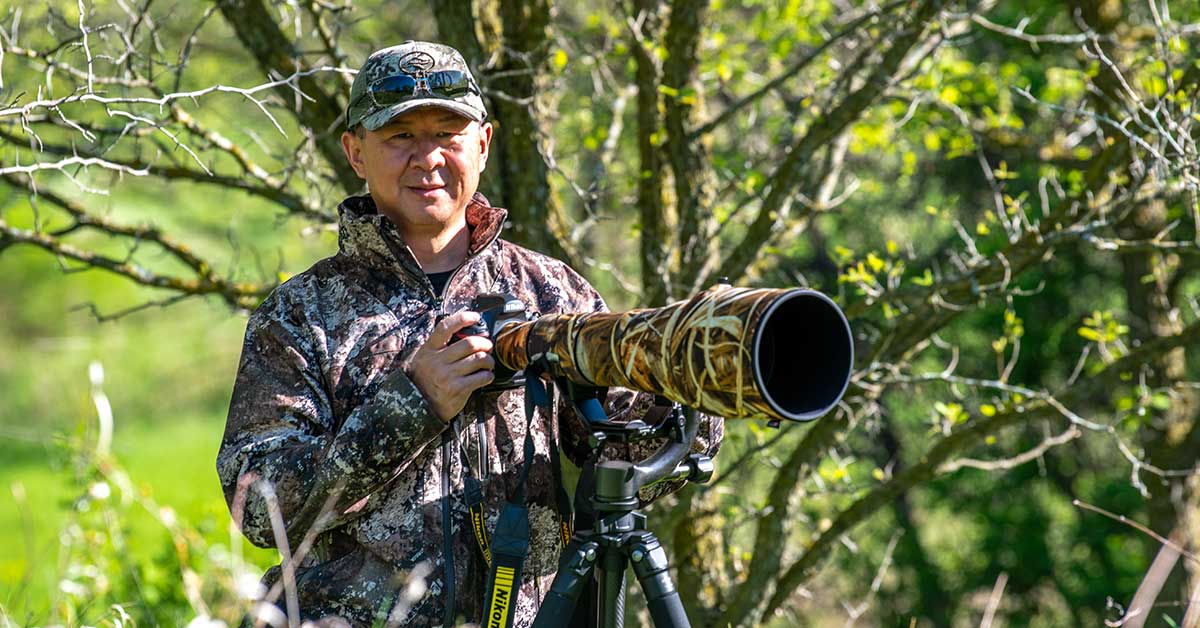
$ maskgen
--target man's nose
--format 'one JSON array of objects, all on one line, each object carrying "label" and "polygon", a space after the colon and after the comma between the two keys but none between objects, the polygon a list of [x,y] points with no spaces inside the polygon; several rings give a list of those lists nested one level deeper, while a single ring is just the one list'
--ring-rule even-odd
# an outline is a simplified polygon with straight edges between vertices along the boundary
[{"label": "man's nose", "polygon": [[445,166],[445,157],[442,146],[433,137],[420,140],[412,157],[413,164],[426,170],[431,170]]}]

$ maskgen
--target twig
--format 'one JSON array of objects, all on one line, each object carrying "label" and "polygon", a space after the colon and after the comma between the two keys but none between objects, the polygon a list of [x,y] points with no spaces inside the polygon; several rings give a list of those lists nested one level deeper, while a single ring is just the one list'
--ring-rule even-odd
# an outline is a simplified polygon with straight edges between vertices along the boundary
[{"label": "twig", "polygon": [[1032,50],[1036,52],[1040,50],[1038,45],[1044,43],[1070,45],[1084,44],[1092,40],[1092,37],[1085,33],[1075,34],[1044,34],[1036,35],[1027,33],[1023,30],[1028,23],[1028,19],[1022,21],[1017,28],[1008,27],[991,21],[982,15],[975,13],[970,16],[971,21],[988,30],[1021,40],[1029,43]]},{"label": "twig", "polygon": [[1009,470],[1033,460],[1041,457],[1050,448],[1064,444],[1080,437],[1082,433],[1076,426],[1072,425],[1064,432],[1057,436],[1047,438],[1033,448],[1016,456],[999,460],[979,460],[968,458],[960,458],[945,464],[939,469],[939,473],[947,474],[952,473],[966,467],[987,471],[996,471]]},{"label": "twig", "polygon": [[998,577],[989,598],[981,624],[981,628],[990,628],[1007,584],[1008,576],[1006,572],[1001,572]]},{"label": "twig", "polygon": [[1162,545],[1170,547],[1184,557],[1195,563],[1200,564],[1200,558],[1181,545],[1167,538],[1160,535],[1144,525],[1122,515],[1116,514],[1102,508],[1084,502],[1078,499],[1073,499],[1072,504],[1077,507],[1096,513],[1133,528],[1154,539]]},{"label": "twig", "polygon": [[279,551],[281,560],[281,581],[283,585],[288,623],[288,628],[299,628],[300,617],[295,575],[295,564],[289,548],[288,537],[276,494],[270,482],[264,479],[256,483],[255,487],[259,492],[266,503],[274,537],[275,547]]},{"label": "twig", "polygon": [[893,533],[891,538],[885,550],[884,555],[877,570],[867,594],[862,602],[854,607],[850,607],[843,602],[849,616],[844,624],[844,628],[848,628],[854,625],[870,607],[870,603],[877,594],[883,582],[884,577],[891,565],[894,551],[902,534],[901,530]]},{"label": "twig", "polygon": [[86,303],[72,307],[71,311],[87,309],[98,323],[112,322],[136,312],[155,307],[166,308],[192,296],[191,294],[183,293],[159,300],[153,300],[108,314],[101,314],[95,303]]},{"label": "twig", "polygon": [[890,12],[894,9],[907,3],[903,0],[890,2],[876,10],[865,13],[849,23],[842,29],[794,62],[777,76],[749,94],[744,96],[728,107],[712,120],[691,131],[688,136],[688,140],[695,140],[710,133],[744,108],[778,87],[798,73],[831,46],[852,33],[861,32],[861,26],[869,20]]}]

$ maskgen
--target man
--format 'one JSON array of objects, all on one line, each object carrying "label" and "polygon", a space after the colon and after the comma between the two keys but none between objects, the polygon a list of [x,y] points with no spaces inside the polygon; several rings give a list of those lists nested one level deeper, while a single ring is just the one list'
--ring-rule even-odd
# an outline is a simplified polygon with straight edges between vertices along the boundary
[{"label": "man", "polygon": [[[277,288],[250,318],[217,467],[232,514],[252,543],[281,550],[282,564],[269,571],[263,583],[271,589],[257,617],[278,622],[286,615],[328,626],[388,624],[447,625],[482,619],[487,571],[480,544],[466,518],[470,485],[480,486],[487,531],[520,483],[527,429],[522,389],[481,390],[493,380],[492,342],[478,335],[455,340],[452,336],[480,319],[466,309],[477,292],[510,292],[539,313],[598,311],[606,306],[593,288],[566,265],[498,238],[507,214],[475,192],[488,158],[492,132],[478,87],[458,51],[438,44],[409,42],[372,53],[353,82],[343,146],[349,164],[368,184],[369,195],[348,197],[339,208],[339,251]],[[526,486],[531,546],[513,615],[517,626],[529,625],[556,571],[564,509],[557,467],[557,443],[578,464],[585,454],[587,432],[564,405],[554,416],[536,416],[530,430],[535,445]],[[618,420],[641,417],[651,408],[653,396],[613,390],[608,397],[609,412]],[[714,455],[723,430],[719,420],[706,420],[696,446]]]}]

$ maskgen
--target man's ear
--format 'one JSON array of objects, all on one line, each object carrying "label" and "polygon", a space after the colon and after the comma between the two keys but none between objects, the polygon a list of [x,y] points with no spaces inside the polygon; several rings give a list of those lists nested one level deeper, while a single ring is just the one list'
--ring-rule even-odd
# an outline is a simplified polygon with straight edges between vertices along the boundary
[{"label": "man's ear", "polygon": [[493,125],[489,122],[485,122],[480,125],[480,148],[481,152],[479,172],[485,171],[490,150],[490,144],[493,134]]},{"label": "man's ear", "polygon": [[341,142],[344,153],[349,164],[360,178],[366,179],[366,175],[361,152],[363,139],[350,131],[344,131],[341,137]]}]

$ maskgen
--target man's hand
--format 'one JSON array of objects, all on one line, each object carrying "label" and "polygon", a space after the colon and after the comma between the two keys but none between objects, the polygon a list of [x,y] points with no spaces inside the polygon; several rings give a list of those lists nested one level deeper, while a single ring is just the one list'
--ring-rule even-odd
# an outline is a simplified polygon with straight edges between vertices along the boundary
[{"label": "man's hand", "polygon": [[410,368],[409,376],[431,404],[436,415],[443,421],[448,421],[461,411],[473,391],[493,381],[494,361],[490,354],[493,348],[492,340],[479,336],[470,336],[451,343],[453,333],[480,321],[480,315],[475,312],[464,311],[449,315],[437,323],[428,339],[415,353]]}]

